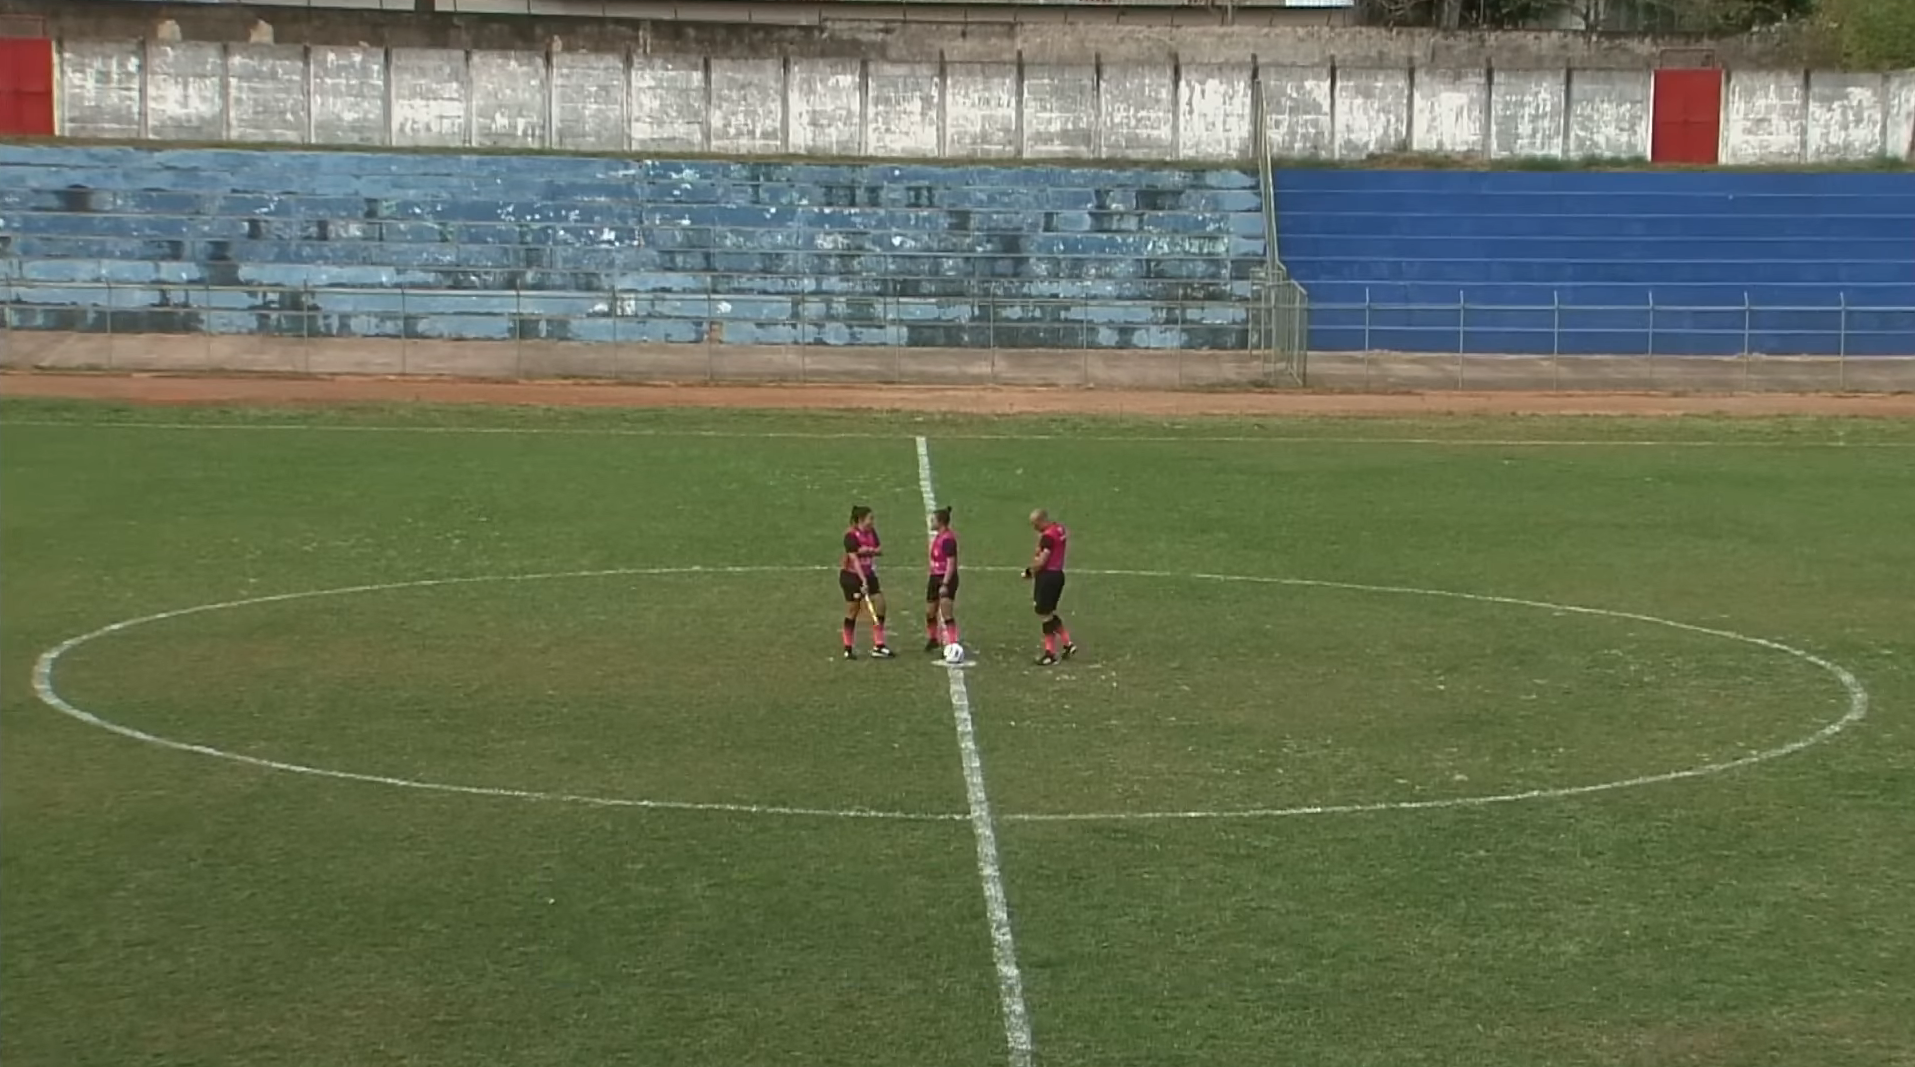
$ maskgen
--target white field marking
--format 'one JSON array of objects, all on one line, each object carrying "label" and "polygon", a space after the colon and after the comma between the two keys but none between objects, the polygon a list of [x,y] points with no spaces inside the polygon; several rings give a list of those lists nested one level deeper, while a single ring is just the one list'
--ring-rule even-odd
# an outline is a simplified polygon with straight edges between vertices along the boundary
[{"label": "white field marking", "polygon": [[142,625],[204,613],[256,605],[355,594],[467,584],[624,576],[629,575],[736,574],[831,568],[747,567],[694,567],[630,568],[501,576],[457,577],[374,584],[246,598],[168,611],[117,622],[69,639],[41,654],[34,669],[34,691],[43,702],[76,720],[135,740],[165,748],[219,758],[276,771],[435,792],[625,808],[722,812],[755,815],[822,817],[909,821],[960,821],[967,817],[960,813],[922,813],[860,809],[828,809],[732,803],[707,803],[592,796],[531,790],[451,784],[330,769],[236,753],[208,745],[170,739],[107,720],[72,704],[57,692],[53,679],[60,657],[89,642]]},{"label": "white field marking", "polygon": [[[1784,449],[1859,448],[1894,449],[1915,448],[1915,441],[1852,441],[1842,440],[1796,441],[1635,439],[1463,439],[1432,437],[1171,434],[1123,435],[952,432],[938,434],[943,439],[975,441],[1076,441],[1096,443],[1251,443],[1539,448],[1615,447],[1632,448],[1745,448]],[[843,440],[898,440],[912,435],[902,430],[892,433],[870,431],[820,432],[794,431],[742,431],[598,427],[519,427],[281,424],[232,424],[120,421],[8,420],[0,423],[0,430],[9,427],[210,431],[500,435],[665,438]]]},{"label": "white field marking", "polygon": [[[987,793],[964,671],[947,668],[948,688],[964,775],[970,819],[975,837],[978,869],[987,908],[1002,1013],[1011,1067],[1032,1067],[1034,1043],[1014,941],[993,816]],[[933,514],[937,506],[927,438],[920,436],[915,439],[921,495],[923,499],[928,534],[934,533]]]},{"label": "white field marking", "polygon": [[1554,612],[1630,620],[1730,640],[1783,653],[1817,666],[1835,677],[1849,697],[1846,712],[1806,737],[1742,757],[1679,770],[1578,786],[1543,788],[1498,794],[1424,800],[1228,810],[1153,811],[1081,813],[1033,813],[1005,815],[1007,821],[1034,822],[1159,820],[1243,818],[1349,814],[1473,807],[1533,800],[1567,798],[1716,775],[1798,753],[1832,738],[1865,719],[1869,708],[1870,694],[1853,673],[1828,659],[1774,640],[1632,612],[1553,603],[1519,598],[1428,589],[1319,580],[1213,574],[1179,574],[1157,571],[1109,570],[1081,572],[1111,576],[1242,582],[1435,597],[1548,610]]},{"label": "white field marking", "polygon": [[[1020,822],[1238,818],[1349,814],[1483,806],[1528,800],[1559,799],[1715,775],[1798,753],[1834,737],[1865,719],[1871,699],[1862,683],[1842,665],[1777,641],[1630,612],[1453,591],[1292,578],[1134,570],[1079,569],[1080,575],[1256,583],[1438,597],[1638,621],[1735,641],[1784,653],[1824,669],[1838,680],[1850,698],[1845,714],[1802,739],[1740,758],[1674,771],[1578,786],[1535,789],[1512,793],[1415,801],[1255,809],[1081,813],[1008,813],[1001,819]],[[839,810],[739,804],[697,803],[597,797],[536,791],[458,785],[348,772],[259,758],[157,736],[113,722],[72,705],[57,693],[52,680],[59,658],[88,642],[147,623],[258,604],[393,590],[465,584],[644,575],[770,573],[831,568],[746,566],[639,568],[415,580],[261,596],[173,610],[117,622],[70,639],[42,653],[34,669],[34,688],[41,701],[78,721],[150,744],[286,772],[438,792],[648,809],[731,812],[756,815],[829,817],[913,821],[965,821],[966,813],[919,813],[856,809]],[[969,570],[1012,574],[1019,568],[970,565]]]}]

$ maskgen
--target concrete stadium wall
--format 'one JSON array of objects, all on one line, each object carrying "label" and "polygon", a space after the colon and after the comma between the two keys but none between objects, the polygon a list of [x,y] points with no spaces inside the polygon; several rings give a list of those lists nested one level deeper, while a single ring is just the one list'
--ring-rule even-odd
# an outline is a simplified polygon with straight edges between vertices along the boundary
[{"label": "concrete stadium wall", "polygon": [[[857,156],[888,158],[1241,160],[1252,156],[1255,84],[1265,89],[1270,150],[1278,157],[1359,160],[1382,154],[1424,152],[1489,157],[1647,157],[1651,138],[1651,74],[1645,70],[1288,66],[1235,62],[905,62],[828,58],[739,58],[630,52],[541,52],[131,41],[62,41],[59,50],[58,128],[70,137],[414,147]],[[1915,72],[1879,74],[1735,70],[1727,72],[1720,156],[1727,163],[1824,163],[1908,154],[1915,125]]]}]

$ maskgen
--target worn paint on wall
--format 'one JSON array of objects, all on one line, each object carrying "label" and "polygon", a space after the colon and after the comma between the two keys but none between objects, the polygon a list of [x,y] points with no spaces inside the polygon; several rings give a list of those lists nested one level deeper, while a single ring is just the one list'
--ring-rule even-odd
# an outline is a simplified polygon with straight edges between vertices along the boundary
[{"label": "worn paint on wall", "polygon": [[1253,154],[1254,131],[1251,68],[1246,64],[1185,64],[1182,69],[1183,78],[1179,86],[1179,135],[1178,158],[1228,160],[1251,158]]},{"label": "worn paint on wall", "polygon": [[312,138],[315,143],[349,145],[382,145],[391,143],[392,118],[388,110],[388,81],[385,50],[372,48],[314,46],[309,55],[310,70]]},{"label": "worn paint on wall", "polygon": [[1568,143],[1569,96],[1566,90],[1566,71],[1515,71],[1495,70],[1491,85],[1488,154],[1494,157],[1559,157],[1564,154]]},{"label": "worn paint on wall", "polygon": [[1726,71],[1721,147],[1721,162],[1732,164],[1763,164],[1803,162],[1808,135],[1808,88],[1805,74],[1800,71],[1737,71]]},{"label": "worn paint on wall", "polygon": [[1646,159],[1650,155],[1652,82],[1648,71],[1588,71],[1578,70],[1567,73],[1568,156],[1575,159]]},{"label": "worn paint on wall", "polygon": [[1327,158],[1333,153],[1335,140],[1333,71],[1327,67],[1267,67],[1258,72],[1264,85],[1267,141],[1272,155],[1278,158]]},{"label": "worn paint on wall", "polygon": [[226,109],[226,76],[225,50],[219,45],[199,42],[155,43],[148,45],[146,56],[146,136],[161,140],[216,141],[226,139],[229,132]]},{"label": "worn paint on wall", "polygon": [[1416,70],[1413,82],[1411,145],[1415,151],[1445,154],[1480,154],[1487,150],[1488,78],[1485,69],[1450,70]]},{"label": "worn paint on wall", "polygon": [[1373,155],[1406,151],[1410,146],[1411,80],[1408,70],[1386,69],[1339,69],[1337,81],[1335,159],[1360,160]]},{"label": "worn paint on wall", "polygon": [[[1236,160],[1252,153],[1256,78],[1261,78],[1271,150],[1276,157],[1356,159],[1407,151],[1491,156],[1643,157],[1652,147],[1651,73],[1644,71],[1265,65],[1136,61],[1102,66],[1011,62],[892,63],[849,59],[755,59],[643,54],[297,47],[201,43],[65,42],[62,48],[59,122],[70,136],[448,147],[465,146],[973,158]],[[1727,163],[1825,162],[1908,153],[1915,75],[1733,71],[1720,106],[1719,154]]]}]

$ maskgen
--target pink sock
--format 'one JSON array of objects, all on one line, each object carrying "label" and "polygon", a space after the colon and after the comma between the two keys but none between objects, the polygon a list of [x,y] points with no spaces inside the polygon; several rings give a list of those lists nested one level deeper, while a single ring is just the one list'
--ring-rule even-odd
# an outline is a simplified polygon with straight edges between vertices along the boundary
[{"label": "pink sock", "polygon": [[959,633],[957,625],[954,621],[946,624],[945,631],[945,644],[957,644],[959,641]]},{"label": "pink sock", "polygon": [[1056,636],[1047,632],[1044,636],[1044,646],[1047,653],[1055,653],[1056,649]]},{"label": "pink sock", "polygon": [[884,646],[886,643],[885,628],[883,624],[874,624],[874,647],[879,646]]}]

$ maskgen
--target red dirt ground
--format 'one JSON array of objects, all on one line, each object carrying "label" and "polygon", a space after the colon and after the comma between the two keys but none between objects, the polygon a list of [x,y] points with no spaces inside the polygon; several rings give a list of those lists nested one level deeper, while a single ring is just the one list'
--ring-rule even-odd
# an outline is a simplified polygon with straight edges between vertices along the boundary
[{"label": "red dirt ground", "polygon": [[657,385],[537,381],[502,382],[415,378],[214,377],[30,372],[0,374],[0,396],[94,399],[153,404],[315,404],[411,401],[566,406],[904,410],[983,414],[1064,413],[1164,416],[1232,415],[1246,417],[1463,415],[1467,414],[1819,416],[1915,417],[1915,394],[1797,394],[1681,395],[1626,393],[1441,392],[1372,394],[1305,392],[1142,392],[990,387],[927,387],[868,385]]}]

